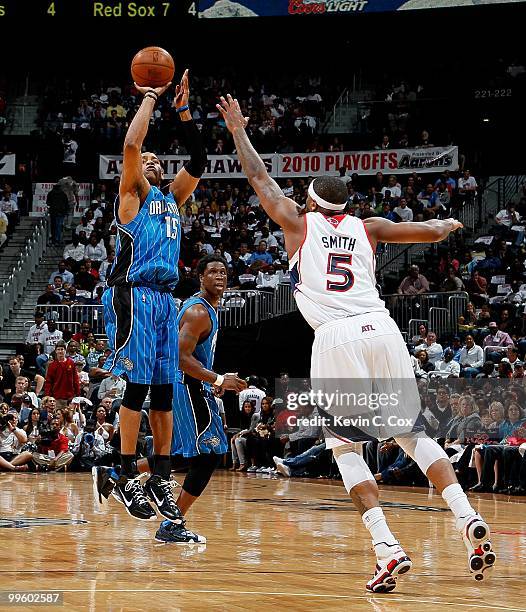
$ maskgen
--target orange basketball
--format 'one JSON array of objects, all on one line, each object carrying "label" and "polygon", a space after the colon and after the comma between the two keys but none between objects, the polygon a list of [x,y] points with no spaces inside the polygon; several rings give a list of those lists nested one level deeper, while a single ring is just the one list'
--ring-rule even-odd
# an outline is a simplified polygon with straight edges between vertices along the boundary
[{"label": "orange basketball", "polygon": [[134,56],[131,66],[131,72],[134,82],[141,86],[156,88],[164,85],[172,80],[174,75],[175,69],[174,61],[171,55],[165,50],[159,47],[148,47],[141,50]]}]

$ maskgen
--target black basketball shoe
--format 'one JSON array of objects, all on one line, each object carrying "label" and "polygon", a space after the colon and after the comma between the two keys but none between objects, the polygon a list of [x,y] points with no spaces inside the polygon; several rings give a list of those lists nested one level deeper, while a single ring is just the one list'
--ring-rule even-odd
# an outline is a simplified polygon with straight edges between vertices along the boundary
[{"label": "black basketball shoe", "polygon": [[112,467],[98,466],[94,466],[92,469],[93,489],[94,497],[98,511],[100,512],[107,509],[109,497],[113,491],[119,476]]},{"label": "black basketball shoe", "polygon": [[206,544],[206,539],[205,537],[190,531],[186,529],[184,520],[180,523],[176,523],[166,520],[160,524],[160,526],[155,535],[155,541],[163,543],[186,544]]},{"label": "black basketball shoe", "polygon": [[173,496],[172,487],[170,481],[162,479],[159,475],[152,475],[144,485],[144,489],[149,497],[156,505],[160,514],[165,518],[175,523],[182,524],[184,521],[180,509],[179,509]]},{"label": "black basketball shoe", "polygon": [[143,488],[138,477],[130,479],[125,476],[121,475],[115,484],[112,493],[116,500],[124,505],[127,512],[133,517],[140,520],[154,520],[157,518],[156,513],[148,501]]}]

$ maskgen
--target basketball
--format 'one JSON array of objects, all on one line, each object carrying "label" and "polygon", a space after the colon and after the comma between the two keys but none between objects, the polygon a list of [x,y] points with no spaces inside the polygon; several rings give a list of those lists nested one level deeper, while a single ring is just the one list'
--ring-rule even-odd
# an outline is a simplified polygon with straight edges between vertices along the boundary
[{"label": "basketball", "polygon": [[139,51],[134,57],[131,64],[131,72],[134,82],[141,86],[156,88],[164,85],[172,80],[175,72],[175,65],[172,56],[165,50],[159,47],[148,47]]}]

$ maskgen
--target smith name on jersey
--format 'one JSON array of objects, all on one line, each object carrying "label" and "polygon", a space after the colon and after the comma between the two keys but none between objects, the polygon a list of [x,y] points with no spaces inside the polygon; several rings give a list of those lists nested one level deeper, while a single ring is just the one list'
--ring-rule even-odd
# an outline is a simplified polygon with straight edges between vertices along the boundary
[{"label": "smith name on jersey", "polygon": [[378,293],[375,275],[375,256],[363,221],[355,217],[345,214],[327,216],[319,212],[310,212],[305,215],[305,235],[303,243],[291,259],[289,264],[296,302],[300,311],[309,324],[315,329],[325,323],[338,319],[370,312],[388,312]]},{"label": "smith name on jersey", "polygon": [[116,258],[107,282],[109,287],[129,284],[140,285],[163,289],[173,289],[178,281],[178,268],[180,241],[180,222],[178,206],[171,192],[165,195],[157,187],[152,186],[136,217],[129,224],[123,224],[119,221],[118,212],[119,199],[116,200],[115,209],[118,232],[116,244]]}]

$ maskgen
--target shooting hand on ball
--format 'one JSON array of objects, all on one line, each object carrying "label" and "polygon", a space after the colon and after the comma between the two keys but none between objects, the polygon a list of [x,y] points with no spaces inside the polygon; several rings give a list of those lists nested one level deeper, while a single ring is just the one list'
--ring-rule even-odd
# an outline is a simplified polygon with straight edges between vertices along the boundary
[{"label": "shooting hand on ball", "polygon": [[138,92],[144,95],[149,91],[153,91],[157,96],[161,96],[170,86],[173,83],[170,81],[165,85],[157,88],[141,86],[134,82],[134,85]]},{"label": "shooting hand on ball", "polygon": [[238,128],[243,129],[247,126],[249,119],[248,117],[244,117],[242,113],[237,99],[233,99],[231,95],[227,94],[226,100],[222,95],[220,98],[221,103],[216,105],[217,108],[221,113],[225,121],[227,129],[231,132]]}]

